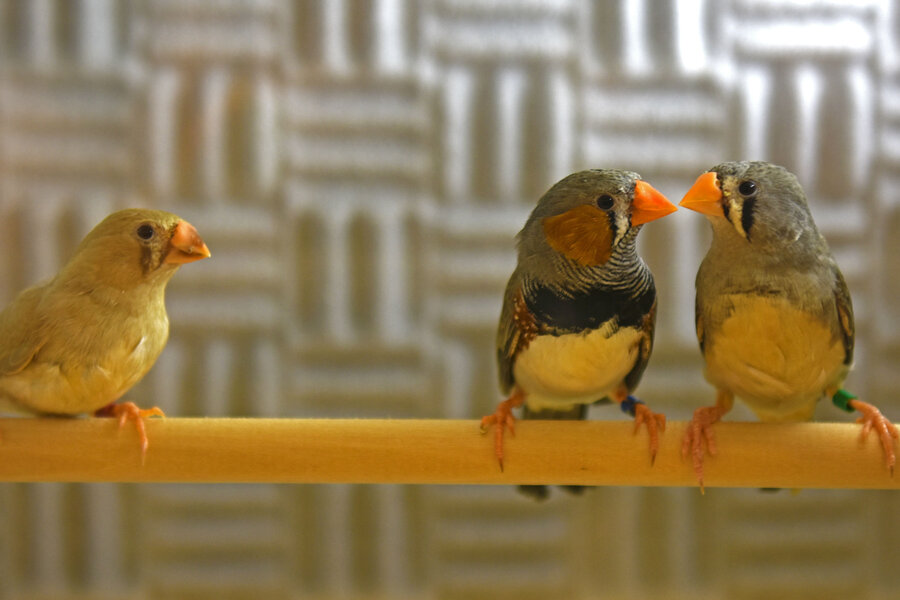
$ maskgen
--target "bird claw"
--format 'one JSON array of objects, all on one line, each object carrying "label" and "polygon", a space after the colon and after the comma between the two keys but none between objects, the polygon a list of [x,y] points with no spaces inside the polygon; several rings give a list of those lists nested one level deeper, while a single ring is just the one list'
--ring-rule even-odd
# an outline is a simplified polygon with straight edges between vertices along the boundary
[{"label": "bird claw", "polygon": [[515,423],[516,419],[512,413],[512,409],[522,404],[524,399],[521,394],[515,393],[506,400],[499,403],[493,414],[482,417],[480,425],[481,434],[485,434],[491,426],[496,426],[494,432],[494,448],[501,472],[504,470],[504,449],[503,445],[504,433],[508,428],[510,434],[515,437]]},{"label": "bird claw", "polygon": [[691,457],[695,474],[702,493],[705,493],[703,474],[703,464],[706,451],[713,457],[717,452],[715,438],[712,426],[721,419],[723,412],[717,405],[695,409],[692,420],[688,424],[683,438],[681,452],[683,458]]},{"label": "bird claw", "polygon": [[640,403],[635,403],[634,432],[636,434],[642,424],[646,426],[650,439],[651,467],[654,463],[659,447],[659,432],[665,431],[666,419],[665,415],[661,413],[655,413],[645,405]]},{"label": "bird claw", "polygon": [[122,403],[113,403],[96,411],[94,415],[98,417],[111,417],[118,418],[118,422],[119,428],[123,427],[128,420],[133,420],[139,436],[141,450],[142,464],[146,457],[146,453],[149,445],[149,440],[146,433],[144,419],[154,416],[165,417],[164,412],[158,407],[154,407],[147,409],[141,409],[132,402],[124,402]]},{"label": "bird claw", "polygon": [[900,433],[895,425],[881,413],[879,409],[875,406],[857,399],[852,399],[849,404],[863,415],[857,419],[857,423],[863,424],[860,439],[866,440],[870,432],[874,431],[878,434],[883,450],[885,458],[885,464],[893,477],[896,461],[896,453],[894,449],[894,441],[900,439]]}]

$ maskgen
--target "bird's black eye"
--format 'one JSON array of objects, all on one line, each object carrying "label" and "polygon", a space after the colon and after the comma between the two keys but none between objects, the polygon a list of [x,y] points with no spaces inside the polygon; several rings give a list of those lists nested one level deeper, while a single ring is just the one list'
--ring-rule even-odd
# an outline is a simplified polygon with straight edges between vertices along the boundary
[{"label": "bird's black eye", "polygon": [[138,237],[143,240],[150,240],[154,236],[155,232],[154,228],[148,224],[144,224],[138,227],[137,232]]},{"label": "bird's black eye", "polygon": [[614,203],[614,199],[608,194],[600,195],[596,200],[596,204],[600,209],[605,210],[611,209]]},{"label": "bird's black eye", "polygon": [[757,185],[754,181],[750,180],[743,180],[739,185],[738,190],[741,195],[745,197],[749,197],[753,196],[757,193],[758,189]]}]

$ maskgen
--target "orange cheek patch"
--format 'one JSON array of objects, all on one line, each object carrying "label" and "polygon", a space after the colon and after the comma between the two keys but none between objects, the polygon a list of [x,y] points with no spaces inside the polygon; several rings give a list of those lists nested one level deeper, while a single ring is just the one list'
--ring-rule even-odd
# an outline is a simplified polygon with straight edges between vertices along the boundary
[{"label": "orange cheek patch", "polygon": [[607,214],[595,207],[588,205],[581,205],[564,213],[543,219],[543,227],[546,238],[551,247],[582,266],[596,266],[604,264],[610,258],[613,237]]}]

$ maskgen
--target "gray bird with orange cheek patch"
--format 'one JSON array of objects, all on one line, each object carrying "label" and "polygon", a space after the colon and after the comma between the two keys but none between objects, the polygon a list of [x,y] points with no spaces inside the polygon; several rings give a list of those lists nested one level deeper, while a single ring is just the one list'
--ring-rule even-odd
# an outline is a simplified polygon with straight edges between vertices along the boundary
[{"label": "gray bird with orange cheek patch", "polygon": [[69,261],[53,279],[22,291],[0,314],[0,407],[35,413],[65,415],[89,413],[135,420],[144,453],[148,444],[142,418],[163,413],[159,408],[142,410],[129,402],[113,404],[148,372],[167,342],[169,326],[164,300],[165,287],[180,265],[209,257],[210,252],[193,226],[167,211],[128,208],[109,215],[84,238]]},{"label": "gray bird with orange cheek patch", "polygon": [[683,439],[682,453],[690,456],[702,489],[704,452],[716,453],[712,425],[731,409],[735,395],[743,399],[762,421],[775,422],[810,420],[820,397],[829,396],[841,408],[862,413],[863,436],[873,429],[879,434],[888,468],[892,471],[895,463],[894,440],[899,436],[896,427],[873,406],[840,389],[852,366],[854,343],[854,320],[849,290],[824,238],[816,228],[803,191],[795,176],[784,168],[765,162],[732,162],[720,164],[701,176],[681,202],[681,206],[703,213],[712,225],[713,241],[696,277],[696,331],[706,365],[705,376],[718,389],[717,405],[697,409]]},{"label": "gray bird with orange cheek patch", "polygon": [[[640,380],[651,353],[655,320],[656,292],[651,272],[636,253],[636,237],[642,225],[676,211],[676,207],[635,173],[618,170],[586,170],[569,175],[551,188],[539,201],[518,237],[518,264],[507,285],[497,335],[497,353],[501,390],[508,395],[492,415],[482,418],[482,430],[495,426],[495,453],[503,469],[505,428],[514,433],[513,408],[524,405],[524,419],[584,419],[589,405],[607,398],[619,403],[623,410],[635,417],[636,429],[643,423],[649,430],[651,461],[658,449],[658,432],[664,429],[666,419],[630,395]],[[545,486],[522,486],[523,491],[541,499],[547,495]]]}]

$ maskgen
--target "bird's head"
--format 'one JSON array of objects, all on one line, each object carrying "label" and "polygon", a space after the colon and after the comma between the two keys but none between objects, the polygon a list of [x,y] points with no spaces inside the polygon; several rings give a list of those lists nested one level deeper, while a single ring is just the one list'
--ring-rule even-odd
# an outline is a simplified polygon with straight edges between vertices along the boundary
[{"label": "bird's head", "polygon": [[817,232],[810,212],[805,195],[795,175],[782,167],[765,162],[745,162],[724,162],[700,176],[681,201],[680,206],[702,213],[712,222],[714,233],[732,232],[747,243],[760,249],[780,250],[797,242],[806,232]]},{"label": "bird's head", "polygon": [[538,254],[557,253],[579,266],[594,267],[604,265],[622,240],[632,240],[641,226],[677,210],[665,197],[632,171],[610,170],[587,170],[571,174],[554,185],[540,200],[520,234],[520,255],[531,256]]},{"label": "bird's head", "polygon": [[102,221],[83,239],[66,269],[73,268],[83,274],[89,273],[122,287],[150,279],[160,279],[166,282],[179,265],[210,257],[210,251],[192,225],[175,215],[164,211],[147,209],[126,209],[112,213]]}]

